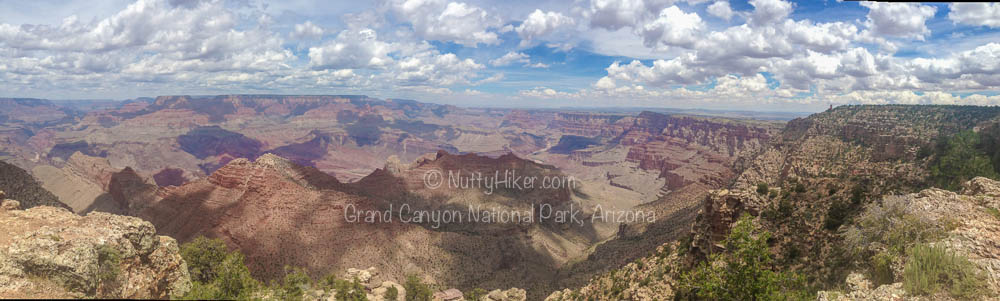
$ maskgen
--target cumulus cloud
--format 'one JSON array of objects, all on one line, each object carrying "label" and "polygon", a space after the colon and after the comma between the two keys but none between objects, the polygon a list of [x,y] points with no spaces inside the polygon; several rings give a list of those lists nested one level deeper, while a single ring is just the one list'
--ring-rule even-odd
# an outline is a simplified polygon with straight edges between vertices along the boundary
[{"label": "cumulus cloud", "polygon": [[551,33],[559,28],[575,24],[575,20],[557,12],[544,12],[537,9],[528,16],[528,17],[523,23],[514,29],[522,40],[521,45],[526,46],[531,41],[540,37]]},{"label": "cumulus cloud", "polygon": [[707,12],[712,15],[719,18],[729,21],[735,14],[731,8],[730,4],[728,0],[723,0],[721,1],[717,1],[707,7]]},{"label": "cumulus cloud", "polygon": [[421,37],[428,40],[449,41],[466,46],[475,47],[479,44],[491,45],[500,43],[497,33],[490,31],[502,26],[502,21],[498,18],[489,14],[482,8],[462,2],[450,2],[443,0],[391,0],[389,9],[399,18],[412,24],[414,31]]},{"label": "cumulus cloud", "polygon": [[926,26],[926,21],[934,16],[936,9],[935,7],[913,3],[891,3],[869,2],[862,2],[861,5],[869,8],[867,25],[875,34],[923,40],[925,36],[929,35],[930,31]]},{"label": "cumulus cloud", "polygon": [[543,87],[536,87],[529,90],[523,90],[519,92],[519,95],[528,97],[543,98],[570,98],[577,97],[578,94],[560,91],[555,90],[551,88]]},{"label": "cumulus cloud", "polygon": [[949,6],[948,18],[955,23],[976,26],[986,26],[992,28],[1000,27],[1000,3],[951,3]]},{"label": "cumulus cloud", "polygon": [[654,47],[658,44],[669,46],[680,46],[689,47],[697,40],[705,26],[701,19],[697,13],[686,13],[675,6],[671,6],[660,11],[658,17],[654,20],[644,25],[641,30],[644,42],[647,47]]},{"label": "cumulus cloud", "polygon": [[793,9],[793,5],[787,1],[781,0],[750,0],[749,4],[753,6],[754,10],[750,18],[750,24],[752,25],[761,26],[779,22],[787,18],[791,13]]},{"label": "cumulus cloud", "polygon": [[305,23],[295,25],[294,30],[290,34],[291,37],[295,39],[317,39],[323,36],[323,32],[324,32],[322,28],[314,24],[310,21],[306,21]]},{"label": "cumulus cloud", "polygon": [[491,65],[499,67],[508,66],[512,64],[517,63],[525,64],[530,62],[530,56],[523,53],[511,51],[507,53],[503,56],[496,59],[490,61]]},{"label": "cumulus cloud", "polygon": [[387,55],[393,50],[391,44],[378,40],[377,32],[368,28],[357,30],[346,30],[341,32],[336,39],[318,47],[313,47],[309,49],[308,55],[313,69],[345,69],[378,68],[386,66],[394,60]]}]

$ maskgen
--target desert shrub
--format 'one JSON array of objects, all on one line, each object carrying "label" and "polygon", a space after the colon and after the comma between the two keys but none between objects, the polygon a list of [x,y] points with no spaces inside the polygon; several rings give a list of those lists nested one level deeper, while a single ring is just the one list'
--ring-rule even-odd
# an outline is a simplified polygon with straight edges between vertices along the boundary
[{"label": "desert shrub", "polygon": [[930,162],[930,184],[936,187],[951,190],[958,190],[961,184],[977,176],[982,176],[994,179],[998,178],[991,159],[984,152],[977,148],[980,143],[980,135],[972,131],[963,131],[938,144],[936,151],[937,156]]},{"label": "desert shrub", "polygon": [[113,290],[117,284],[117,279],[120,274],[121,254],[118,250],[108,245],[103,245],[103,244],[97,247],[98,263],[97,276],[100,289],[106,292]]},{"label": "desert shrub", "polygon": [[768,193],[769,191],[769,189],[768,184],[764,183],[761,183],[757,184],[756,192],[761,195],[764,195]]},{"label": "desert shrub", "polygon": [[428,301],[432,300],[432,290],[425,284],[415,275],[408,275],[406,283],[405,281],[404,287],[406,294],[405,301]]},{"label": "desert shrub", "polygon": [[932,246],[921,244],[910,249],[907,263],[904,270],[904,288],[908,293],[916,295],[932,295],[938,292],[945,291],[953,297],[960,299],[973,299],[985,293],[985,281],[978,268],[965,257],[948,251],[942,246]]},{"label": "desert shrub", "polygon": [[757,229],[749,215],[744,215],[734,226],[725,243],[727,252],[712,255],[707,262],[703,262],[693,269],[681,275],[678,294],[682,297],[710,300],[739,300],[806,299],[810,297],[805,289],[804,278],[794,273],[773,271],[772,260],[767,243],[771,233]]},{"label": "desert shrub", "polygon": [[189,272],[192,276],[192,290],[181,298],[190,300],[221,299],[248,299],[261,285],[252,277],[245,263],[244,255],[237,251],[227,252],[224,242],[219,239],[210,239],[199,237],[181,246],[181,255],[188,264]]},{"label": "desert shrub", "polygon": [[851,193],[850,200],[853,205],[860,205],[868,192],[868,190],[865,186],[861,185],[857,185],[852,188]]},{"label": "desert shrub", "polygon": [[889,196],[884,199],[882,204],[873,204],[869,206],[855,218],[855,223],[845,232],[844,237],[849,249],[856,253],[866,253],[864,257],[869,258],[879,251],[884,250],[896,256],[903,256],[908,247],[920,243],[927,242],[942,235],[944,231],[934,222],[930,220],[911,213],[907,211],[907,200],[900,196]]},{"label": "desert shrub", "polygon": [[869,273],[876,284],[885,284],[893,282],[896,276],[892,268],[893,263],[906,256],[909,249],[916,245],[940,238],[945,232],[938,224],[933,221],[908,212],[906,197],[890,196],[884,199],[882,204],[871,204],[854,219],[854,223],[843,234],[845,244],[850,256],[869,269]]},{"label": "desert shrub", "polygon": [[804,193],[806,192],[806,188],[804,184],[802,183],[797,183],[794,185],[793,192],[798,193]]},{"label": "desert shrub", "polygon": [[998,219],[1000,219],[1000,209],[994,208],[986,208],[987,213]]},{"label": "desert shrub", "polygon": [[896,259],[897,258],[887,252],[880,252],[872,257],[871,263],[872,273],[872,280],[876,286],[893,283],[895,280],[895,274],[893,269],[893,265]]},{"label": "desert shrub", "polygon": [[[336,292],[336,301],[367,301],[367,295],[364,286],[361,285],[359,279],[355,278],[351,281],[340,279],[335,280],[334,288]],[[386,296],[388,300],[394,300],[397,296],[398,292],[394,287],[391,286]],[[389,295],[390,291],[392,293],[391,298]]]},{"label": "desert shrub", "polygon": [[294,268],[285,266],[286,274],[282,282],[278,288],[278,292],[282,300],[301,300],[304,293],[306,291],[311,287],[312,282],[311,278],[307,275],[303,269],[299,268]]},{"label": "desert shrub", "polygon": [[826,217],[824,221],[824,227],[828,230],[832,231],[836,230],[847,220],[851,213],[851,206],[842,201],[838,200],[833,202],[830,208],[827,212]]},{"label": "desert shrub", "polygon": [[228,253],[225,243],[220,239],[211,239],[200,236],[189,242],[182,245],[180,251],[181,255],[187,263],[189,271],[192,281],[209,282],[216,277],[215,268],[224,260]]},{"label": "desert shrub", "polygon": [[[394,286],[390,286],[386,291],[385,298],[392,301],[398,300],[398,289]],[[472,300],[479,300],[477,299],[469,299]],[[483,289],[478,289],[481,290]]]},{"label": "desert shrub", "polygon": [[488,293],[487,291],[481,288],[476,288],[468,292],[464,293],[464,298],[467,300],[476,301],[483,297],[487,295]]}]

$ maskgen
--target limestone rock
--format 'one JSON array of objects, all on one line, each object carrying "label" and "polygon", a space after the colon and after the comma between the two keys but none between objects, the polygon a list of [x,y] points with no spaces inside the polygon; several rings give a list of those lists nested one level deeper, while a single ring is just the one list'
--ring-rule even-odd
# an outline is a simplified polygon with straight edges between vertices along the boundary
[{"label": "limestone rock", "polygon": [[20,204],[18,201],[9,199],[4,199],[2,202],[2,209],[5,210],[19,210],[20,208]]},{"label": "limestone rock", "polygon": [[869,280],[863,275],[859,273],[853,273],[847,276],[846,282],[849,292],[823,291],[818,292],[817,296],[817,300],[822,301],[837,301],[860,300],[904,300],[905,292],[902,287],[902,283],[896,283],[883,285],[873,289]]},{"label": "limestone rock", "polygon": [[523,301],[527,299],[526,291],[522,289],[516,288],[512,288],[507,290],[501,290],[497,289],[490,292],[479,300],[483,301]]},{"label": "limestone rock", "polygon": [[995,197],[1000,197],[1000,182],[995,181],[984,177],[977,177],[963,184],[963,188],[960,192],[964,195],[983,195]]},{"label": "limestone rock", "polygon": [[[179,246],[173,238],[155,235],[156,231],[150,223],[137,218],[103,213],[92,213],[86,216],[78,216],[64,209],[46,206],[41,206],[21,211],[0,211],[0,223],[6,227],[0,235],[0,298],[35,297],[87,297],[108,298],[161,299],[182,295],[191,289],[191,283],[186,264],[179,254]],[[117,272],[111,278],[102,280],[99,276],[102,264]],[[119,261],[101,261],[99,253],[112,252],[119,254]]]}]

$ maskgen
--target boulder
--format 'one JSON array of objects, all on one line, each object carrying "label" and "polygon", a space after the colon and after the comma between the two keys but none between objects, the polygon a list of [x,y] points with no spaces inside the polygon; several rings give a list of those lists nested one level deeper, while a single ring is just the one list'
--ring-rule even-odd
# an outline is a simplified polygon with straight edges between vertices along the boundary
[{"label": "boulder", "polygon": [[178,243],[172,238],[157,235],[151,223],[135,218],[97,212],[82,217],[62,208],[40,206],[26,210],[0,211],[0,224],[6,226],[0,236],[0,298],[78,298],[82,297],[148,299],[164,299],[185,294],[192,286],[185,261],[180,256]]},{"label": "boulder", "polygon": [[18,210],[21,208],[19,202],[15,200],[8,199],[4,199],[2,202],[2,206],[1,204],[0,207],[4,210]]}]

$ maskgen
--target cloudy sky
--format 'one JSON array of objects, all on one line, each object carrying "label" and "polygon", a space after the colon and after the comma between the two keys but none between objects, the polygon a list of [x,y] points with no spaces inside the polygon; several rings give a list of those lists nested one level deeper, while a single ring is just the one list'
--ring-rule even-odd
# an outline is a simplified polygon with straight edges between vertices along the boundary
[{"label": "cloudy sky", "polygon": [[136,1],[0,0],[0,97],[33,97],[59,99],[119,99],[172,94],[360,94],[471,106],[564,107],[584,106],[705,108],[751,110],[816,111],[835,103],[928,103],[1000,105],[1000,4],[891,4],[867,2],[755,0],[682,1],[666,0],[344,0],[326,1],[294,0],[140,0]]}]

